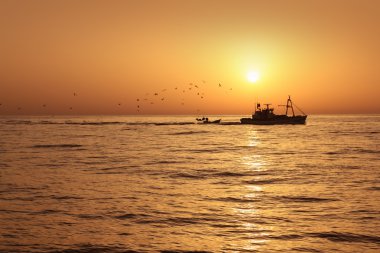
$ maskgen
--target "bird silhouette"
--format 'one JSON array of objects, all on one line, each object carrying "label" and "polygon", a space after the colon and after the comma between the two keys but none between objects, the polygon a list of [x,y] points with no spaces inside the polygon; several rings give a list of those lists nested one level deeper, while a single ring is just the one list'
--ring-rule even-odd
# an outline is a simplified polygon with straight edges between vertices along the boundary
[{"label": "bird silhouette", "polygon": [[77,96],[77,93],[74,92],[73,95],[76,96]]},{"label": "bird silhouette", "polygon": [[140,101],[138,97],[136,100],[136,101]]},{"label": "bird silhouette", "polygon": [[222,87],[221,83],[219,83],[219,87]]},{"label": "bird silhouette", "polygon": [[154,93],[155,96],[158,96],[158,93]]}]

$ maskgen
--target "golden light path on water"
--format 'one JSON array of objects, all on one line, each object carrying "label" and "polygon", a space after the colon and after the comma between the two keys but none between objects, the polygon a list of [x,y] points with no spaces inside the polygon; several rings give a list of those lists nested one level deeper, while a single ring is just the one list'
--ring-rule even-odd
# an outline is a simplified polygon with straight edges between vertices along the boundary
[{"label": "golden light path on water", "polygon": [[[263,186],[255,185],[247,185],[245,186],[247,193],[241,197],[248,200],[251,200],[251,202],[245,203],[239,208],[234,209],[238,215],[242,216],[244,220],[249,220],[251,216],[254,218],[258,216],[260,212],[257,207],[256,199],[261,197],[261,193],[263,192]],[[251,238],[247,239],[246,244],[242,249],[249,251],[255,251],[259,250],[262,244],[268,243],[268,239],[262,239],[267,237],[268,233],[261,231],[266,231],[268,230],[264,225],[250,222],[243,222],[242,225],[243,229],[247,231],[247,233]],[[247,167],[247,169],[251,171],[259,174],[265,170],[265,163],[263,160],[261,155],[251,155],[247,156],[242,156],[242,164]],[[256,131],[251,131],[247,137],[247,146],[252,147],[258,147],[260,143],[260,140]],[[259,231],[261,232],[252,233],[252,231]],[[256,179],[260,180],[260,176]]]}]

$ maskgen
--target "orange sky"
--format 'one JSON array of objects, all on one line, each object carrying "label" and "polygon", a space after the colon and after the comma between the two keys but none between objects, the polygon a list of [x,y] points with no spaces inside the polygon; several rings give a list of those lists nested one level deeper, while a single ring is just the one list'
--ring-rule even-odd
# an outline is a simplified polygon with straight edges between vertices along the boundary
[{"label": "orange sky", "polygon": [[[270,102],[274,105],[285,103],[288,94],[292,95],[294,102],[309,114],[324,113],[380,113],[380,1],[357,0],[279,1],[221,1],[141,0],[119,1],[36,1],[0,0],[0,114],[250,114],[254,103],[257,99],[264,103]],[[253,85],[247,81],[246,75],[249,70],[259,71],[260,79]]]}]

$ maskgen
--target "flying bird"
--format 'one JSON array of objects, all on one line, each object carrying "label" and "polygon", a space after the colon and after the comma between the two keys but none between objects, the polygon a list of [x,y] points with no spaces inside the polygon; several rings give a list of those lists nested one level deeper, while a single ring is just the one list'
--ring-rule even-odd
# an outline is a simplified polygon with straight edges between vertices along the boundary
[{"label": "flying bird", "polygon": [[74,92],[73,95],[76,96],[78,95]]},{"label": "flying bird", "polygon": [[158,96],[158,93],[154,93],[155,96]]},{"label": "flying bird", "polygon": [[219,83],[219,87],[222,87],[221,83]]}]

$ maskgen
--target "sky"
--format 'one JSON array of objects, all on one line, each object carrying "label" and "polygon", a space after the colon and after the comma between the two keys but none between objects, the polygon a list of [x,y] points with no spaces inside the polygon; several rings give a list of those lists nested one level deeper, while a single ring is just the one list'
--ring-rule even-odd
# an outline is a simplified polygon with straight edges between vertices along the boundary
[{"label": "sky", "polygon": [[[380,113],[380,0],[320,0],[316,1],[290,0],[243,1],[207,0],[162,0],[88,1],[0,0],[0,115],[17,114],[71,114],[139,114],[143,115],[158,114],[251,114],[256,101],[271,104],[279,114],[283,108],[277,105],[286,103],[287,96],[291,95],[294,103],[308,114],[361,113]],[[249,81],[247,76],[250,71],[259,77],[256,82]]]}]

